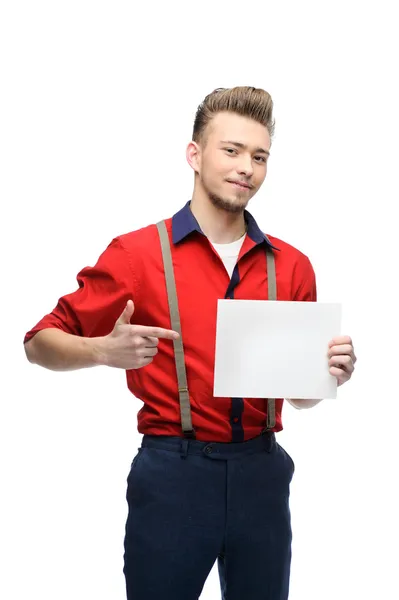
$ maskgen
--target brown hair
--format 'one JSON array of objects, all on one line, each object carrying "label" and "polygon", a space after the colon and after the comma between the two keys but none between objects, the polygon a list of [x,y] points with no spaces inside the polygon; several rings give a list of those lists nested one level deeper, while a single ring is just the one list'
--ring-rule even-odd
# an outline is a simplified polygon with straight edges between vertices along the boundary
[{"label": "brown hair", "polygon": [[275,122],[272,116],[273,106],[273,102],[269,93],[263,89],[247,86],[240,86],[231,88],[218,88],[206,96],[197,109],[194,123],[192,139],[196,142],[206,144],[206,140],[204,134],[205,130],[212,119],[217,113],[226,111],[235,113],[252,119],[264,125],[268,130],[271,140],[274,134]]}]

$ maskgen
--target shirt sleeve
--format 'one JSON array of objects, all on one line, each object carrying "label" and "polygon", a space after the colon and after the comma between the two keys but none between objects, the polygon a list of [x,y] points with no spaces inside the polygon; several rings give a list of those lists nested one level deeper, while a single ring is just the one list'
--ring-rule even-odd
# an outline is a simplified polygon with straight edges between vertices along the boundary
[{"label": "shirt sleeve", "polygon": [[59,298],[58,303],[51,313],[46,315],[25,335],[24,343],[28,342],[38,331],[48,328],[56,328],[71,334],[87,337],[103,336],[110,333],[126,305],[128,299],[134,299],[137,287],[129,255],[118,237],[112,241],[101,255],[94,267],[85,267],[77,274],[78,290]]},{"label": "shirt sleeve", "polygon": [[315,272],[311,263],[308,257],[302,254],[301,260],[298,263],[294,271],[293,280],[293,301],[304,301],[317,302],[317,288]]}]

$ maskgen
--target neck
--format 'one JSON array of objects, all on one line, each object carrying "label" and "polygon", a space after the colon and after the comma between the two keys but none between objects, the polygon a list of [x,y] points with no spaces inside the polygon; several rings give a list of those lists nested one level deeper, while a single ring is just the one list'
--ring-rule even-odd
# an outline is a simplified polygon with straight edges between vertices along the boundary
[{"label": "neck", "polygon": [[226,244],[231,243],[241,238],[246,233],[246,225],[244,217],[244,210],[237,213],[232,213],[214,206],[208,197],[200,198],[194,191],[192,199],[190,204],[190,208],[205,235],[212,243],[219,244]]}]

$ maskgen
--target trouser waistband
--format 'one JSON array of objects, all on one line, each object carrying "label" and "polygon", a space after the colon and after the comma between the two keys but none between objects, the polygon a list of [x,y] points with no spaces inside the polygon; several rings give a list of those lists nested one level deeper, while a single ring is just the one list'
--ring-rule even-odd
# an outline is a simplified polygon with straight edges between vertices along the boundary
[{"label": "trouser waistband", "polygon": [[274,432],[265,432],[258,436],[243,442],[205,442],[174,436],[164,436],[144,435],[142,439],[142,447],[150,448],[154,448],[177,452],[180,452],[183,457],[190,455],[205,455],[210,458],[217,459],[229,459],[248,454],[264,451],[270,452],[276,442],[275,436]]}]

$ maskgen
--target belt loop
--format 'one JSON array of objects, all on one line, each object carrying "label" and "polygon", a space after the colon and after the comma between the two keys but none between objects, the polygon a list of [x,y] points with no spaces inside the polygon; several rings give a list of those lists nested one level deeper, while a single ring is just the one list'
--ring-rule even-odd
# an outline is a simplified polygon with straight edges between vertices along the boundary
[{"label": "belt loop", "polygon": [[273,447],[274,435],[274,433],[269,431],[265,431],[263,434],[264,438],[264,444],[266,452],[270,453]]},{"label": "belt loop", "polygon": [[188,448],[189,440],[186,438],[182,438],[181,443],[181,458],[183,459],[187,458]]}]

